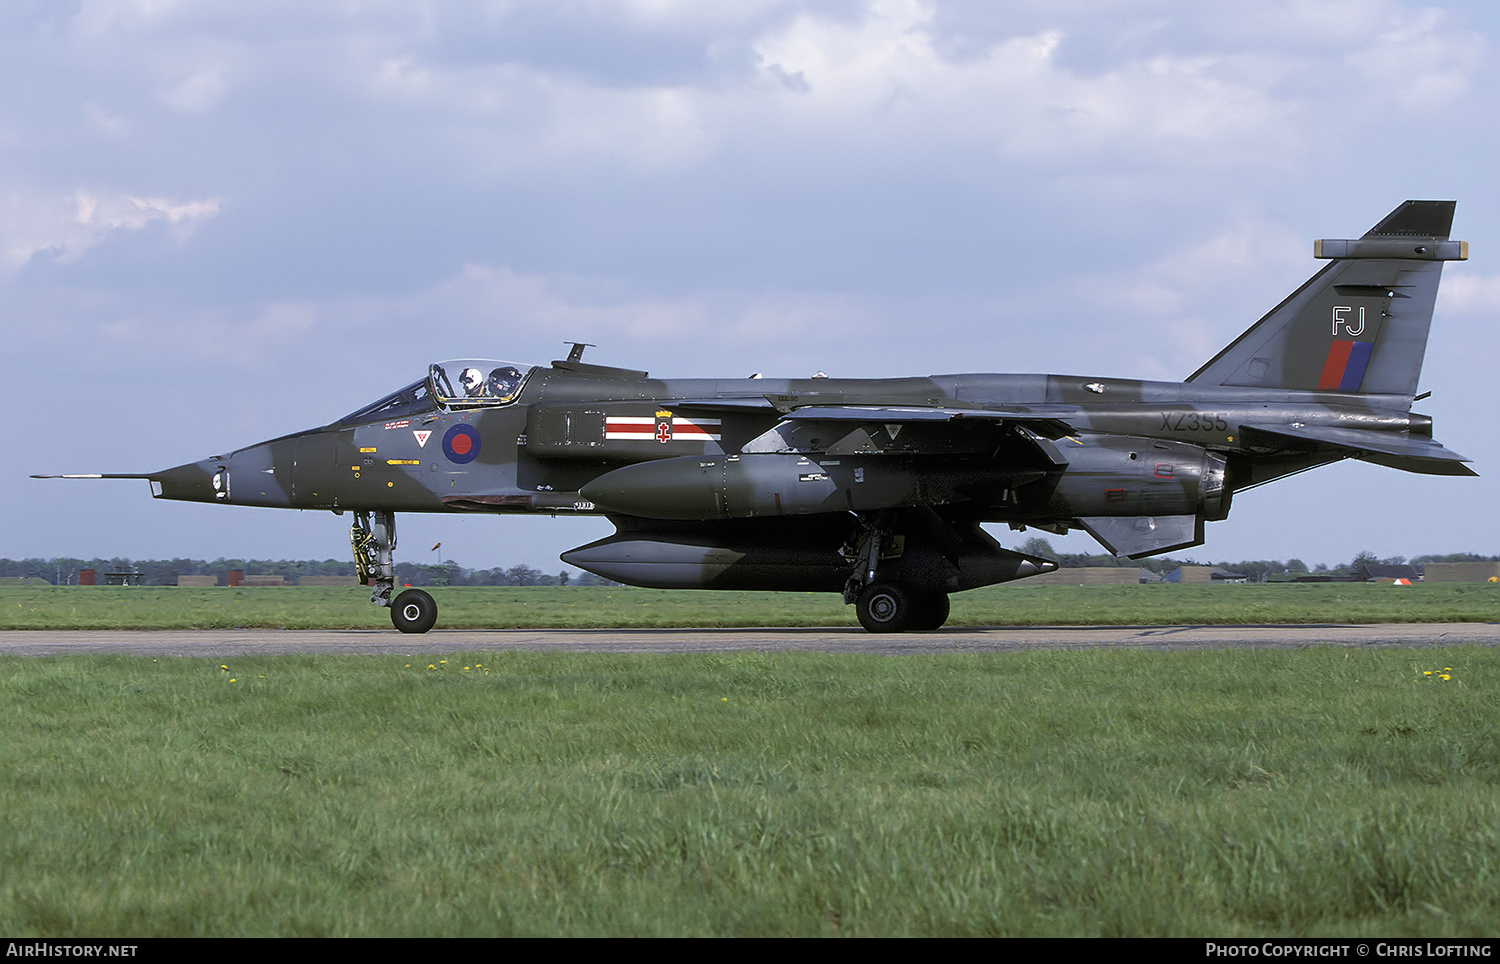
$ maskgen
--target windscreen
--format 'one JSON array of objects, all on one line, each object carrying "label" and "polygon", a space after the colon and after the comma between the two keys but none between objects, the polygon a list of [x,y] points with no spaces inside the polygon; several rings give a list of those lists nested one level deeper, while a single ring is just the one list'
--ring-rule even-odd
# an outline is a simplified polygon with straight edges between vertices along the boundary
[{"label": "windscreen", "polygon": [[345,424],[355,424],[406,417],[431,410],[436,407],[430,395],[427,378],[405,387],[344,417],[340,421]]}]

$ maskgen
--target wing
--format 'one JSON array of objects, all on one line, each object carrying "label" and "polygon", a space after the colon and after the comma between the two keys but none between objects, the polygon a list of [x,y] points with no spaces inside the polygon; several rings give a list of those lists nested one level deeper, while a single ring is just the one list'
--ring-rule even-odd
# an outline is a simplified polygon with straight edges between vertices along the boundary
[{"label": "wing", "polygon": [[785,453],[823,452],[831,456],[850,455],[941,455],[972,454],[993,451],[999,437],[1013,433],[1031,439],[1058,439],[1075,431],[1069,420],[1074,411],[1006,411],[952,407],[884,406],[870,405],[810,405],[785,412],[775,426],[741,448],[744,453],[776,452]]}]

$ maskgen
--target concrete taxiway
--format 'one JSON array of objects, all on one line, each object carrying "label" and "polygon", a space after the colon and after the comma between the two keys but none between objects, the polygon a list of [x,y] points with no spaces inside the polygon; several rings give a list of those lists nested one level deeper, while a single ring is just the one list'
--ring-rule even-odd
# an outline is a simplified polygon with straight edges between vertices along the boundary
[{"label": "concrete taxiway", "polygon": [[1001,627],[948,629],[927,633],[873,635],[856,628],[586,630],[438,630],[417,637],[386,630],[300,631],[264,630],[0,631],[0,655],[43,656],[77,653],[216,657],[302,653],[373,654],[439,654],[456,652],[555,651],[631,653],[701,653],[747,651],[807,651],[891,654],[998,652],[1038,649],[1208,649],[1232,647],[1293,648],[1316,646],[1366,647],[1373,646],[1430,647],[1452,645],[1500,645],[1500,623],[1454,623],[1450,624],[1150,626],[1102,627]]}]

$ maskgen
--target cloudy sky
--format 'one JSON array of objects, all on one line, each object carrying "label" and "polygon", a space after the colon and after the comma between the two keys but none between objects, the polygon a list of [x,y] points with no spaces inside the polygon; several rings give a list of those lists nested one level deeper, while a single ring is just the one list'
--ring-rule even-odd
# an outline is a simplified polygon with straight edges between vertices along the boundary
[{"label": "cloudy sky", "polygon": [[[574,339],[596,344],[588,359],[673,376],[805,375],[878,376],[976,371],[1072,373],[1182,379],[1313,272],[1312,238],[1358,236],[1405,198],[1457,198],[1456,236],[1471,241],[1472,261],[1448,265],[1421,385],[1440,440],[1474,459],[1482,479],[1432,479],[1356,463],[1330,467],[1244,494],[1195,556],[1342,562],[1359,553],[1500,552],[1495,367],[1500,358],[1500,204],[1494,164],[1500,153],[1500,7],[1483,1],[1277,0],[1245,5],[1176,0],[550,0],[212,3],[195,0],[18,0],[0,6],[0,355],[17,455],[0,478],[0,556],[329,558],[347,554],[347,516],[152,501],[144,482],[35,482],[30,472],[152,471],[329,421],[421,376],[430,360],[474,355],[546,363]],[[559,567],[557,552],[610,532],[603,520],[402,516],[400,558],[431,560],[435,540],[461,565]],[[1078,535],[1053,542],[1066,551],[1096,551]]]}]

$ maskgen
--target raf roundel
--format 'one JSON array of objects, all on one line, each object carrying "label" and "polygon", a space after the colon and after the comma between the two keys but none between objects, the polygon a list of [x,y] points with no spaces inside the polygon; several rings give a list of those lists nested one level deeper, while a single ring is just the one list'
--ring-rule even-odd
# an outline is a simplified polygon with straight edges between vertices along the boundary
[{"label": "raf roundel", "polygon": [[459,464],[468,464],[476,459],[480,451],[480,437],[477,431],[469,424],[460,423],[450,428],[443,437],[442,448],[447,458],[452,462]]}]

